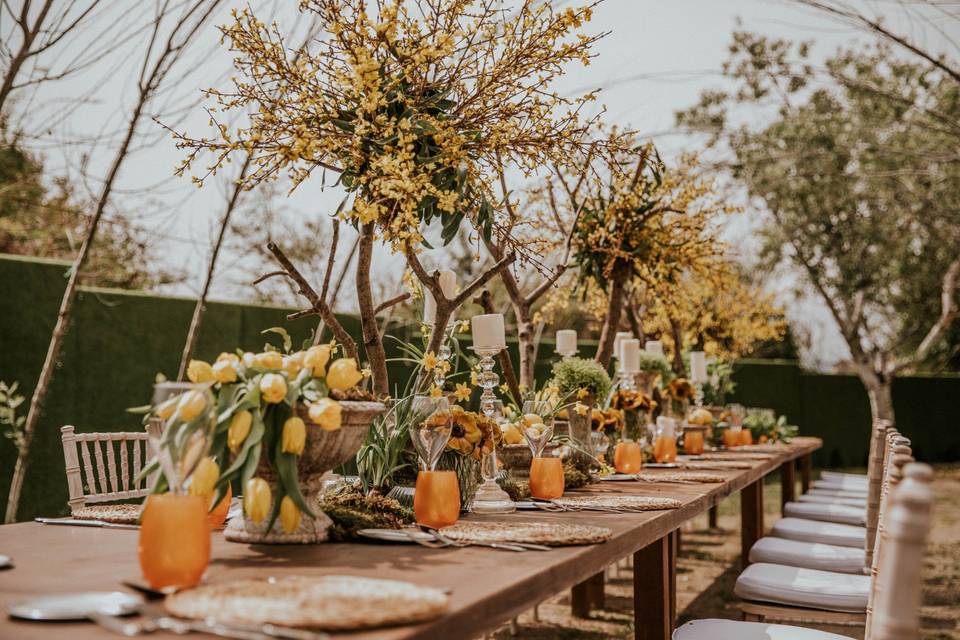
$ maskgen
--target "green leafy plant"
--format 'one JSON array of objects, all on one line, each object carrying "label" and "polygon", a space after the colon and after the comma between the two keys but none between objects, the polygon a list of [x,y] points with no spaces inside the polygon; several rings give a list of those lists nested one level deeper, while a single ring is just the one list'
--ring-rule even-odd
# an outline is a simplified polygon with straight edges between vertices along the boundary
[{"label": "green leafy plant", "polygon": [[733,369],[733,365],[727,362],[717,361],[708,364],[708,375],[709,381],[703,385],[704,401],[707,405],[723,406],[726,402],[726,398],[730,396],[736,389],[736,383],[732,380]]},{"label": "green leafy plant", "polygon": [[664,383],[668,382],[673,376],[673,372],[669,363],[665,357],[641,350],[639,367],[641,372],[656,372],[660,374]]},{"label": "green leafy plant", "polygon": [[578,358],[566,358],[553,365],[553,376],[551,384],[559,389],[561,396],[566,396],[579,392],[582,388],[598,399],[604,399],[608,395],[612,382],[604,367],[592,359]]},{"label": "green leafy plant", "polygon": [[332,519],[333,524],[328,533],[332,541],[349,541],[357,538],[356,532],[361,529],[369,528],[396,529],[412,524],[415,520],[413,512],[395,500],[375,493],[370,494],[360,490],[355,486],[346,486],[339,490],[326,493],[320,501],[319,507]]},{"label": "green leafy plant", "polygon": [[5,381],[0,381],[0,426],[4,437],[11,440],[17,448],[18,451],[22,449],[24,442],[23,428],[27,417],[17,415],[17,410],[24,400],[24,396],[17,393],[19,382],[14,382],[8,385]]}]

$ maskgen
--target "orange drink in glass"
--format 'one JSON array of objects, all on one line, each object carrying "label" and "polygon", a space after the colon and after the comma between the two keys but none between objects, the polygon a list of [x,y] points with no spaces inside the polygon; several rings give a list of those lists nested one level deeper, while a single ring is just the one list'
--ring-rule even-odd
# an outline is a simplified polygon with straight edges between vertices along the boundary
[{"label": "orange drink in glass", "polygon": [[749,445],[753,444],[752,433],[750,429],[744,428],[739,432],[738,443],[740,445]]},{"label": "orange drink in glass", "polygon": [[177,495],[168,493],[148,496],[142,515],[138,548],[140,565],[145,579],[151,588],[158,589],[169,587],[186,588],[199,584],[209,562],[211,541],[210,527],[207,520],[208,505],[206,500],[198,496]]},{"label": "orange drink in glass", "polygon": [[221,500],[207,515],[207,520],[209,525],[212,530],[222,530],[224,526],[229,510],[232,497],[232,487],[228,484],[227,492]]},{"label": "orange drink in glass", "polygon": [[614,465],[617,473],[630,474],[638,473],[642,467],[642,450],[640,444],[634,441],[622,441],[616,444],[614,452]]},{"label": "orange drink in glass", "polygon": [[671,463],[676,461],[677,453],[676,438],[671,435],[658,435],[655,441],[654,448],[654,457],[657,463]]},{"label": "orange drink in glass", "polygon": [[685,429],[683,438],[684,442],[683,446],[686,454],[691,455],[698,455],[703,453],[704,449],[704,430],[700,429]]},{"label": "orange drink in glass", "polygon": [[414,498],[414,510],[416,521],[420,524],[435,528],[441,528],[455,524],[458,520],[461,506],[458,479],[455,471],[433,471],[421,470],[418,474]]},{"label": "orange drink in glass", "polygon": [[531,495],[536,498],[549,500],[562,497],[564,489],[564,473],[562,459],[554,457],[533,457],[530,471],[529,484]]},{"label": "orange drink in glass", "polygon": [[728,427],[723,433],[723,443],[726,448],[734,448],[740,444],[740,430],[733,427]]}]

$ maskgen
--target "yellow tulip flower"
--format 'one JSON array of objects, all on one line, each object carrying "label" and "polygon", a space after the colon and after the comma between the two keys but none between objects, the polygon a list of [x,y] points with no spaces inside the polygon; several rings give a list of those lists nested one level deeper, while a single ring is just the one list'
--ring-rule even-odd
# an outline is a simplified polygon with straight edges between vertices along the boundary
[{"label": "yellow tulip flower", "polygon": [[289,496],[285,496],[281,501],[279,517],[282,529],[287,533],[292,533],[298,529],[301,521],[301,512],[294,502]]},{"label": "yellow tulip flower", "polygon": [[302,454],[305,446],[306,434],[306,430],[304,421],[296,415],[287,419],[283,424],[281,442],[283,452],[298,455]]},{"label": "yellow tulip flower", "polygon": [[326,366],[330,358],[331,353],[331,349],[330,345],[316,345],[311,347],[305,352],[303,360],[303,365],[308,368],[312,369],[314,377],[324,377]]},{"label": "yellow tulip flower", "polygon": [[185,422],[189,422],[199,416],[206,409],[206,399],[203,392],[196,390],[191,390],[181,395],[177,407],[180,419]]},{"label": "yellow tulip flower", "polygon": [[267,517],[272,501],[272,492],[267,482],[261,478],[252,478],[246,482],[243,498],[243,507],[246,514],[256,525]]},{"label": "yellow tulip flower", "polygon": [[305,355],[301,350],[292,354],[283,357],[282,361],[284,370],[287,374],[288,378],[292,380],[295,379],[302,369]]},{"label": "yellow tulip flower", "polygon": [[196,384],[215,382],[214,370],[210,364],[201,360],[191,360],[188,365],[187,372],[187,378],[192,382]]},{"label": "yellow tulip flower", "polygon": [[282,375],[273,373],[266,373],[260,380],[259,386],[262,398],[266,403],[275,404],[280,402],[285,398],[287,391],[287,385],[285,380]]},{"label": "yellow tulip flower", "polygon": [[276,351],[266,351],[255,355],[255,361],[256,365],[264,369],[281,369],[283,366],[283,358],[282,354]]},{"label": "yellow tulip flower", "polygon": [[213,365],[212,370],[216,381],[223,384],[235,382],[237,379],[237,371],[235,362],[230,360],[219,360]]},{"label": "yellow tulip flower", "polygon": [[326,375],[327,386],[331,389],[338,390],[346,390],[356,385],[363,379],[363,375],[358,368],[356,361],[352,358],[342,358],[331,363]]},{"label": "yellow tulip flower", "polygon": [[205,457],[198,465],[192,475],[188,491],[189,495],[194,496],[207,497],[211,495],[219,478],[220,472],[219,467],[213,457]]},{"label": "yellow tulip flower", "polygon": [[342,420],[342,406],[336,401],[329,398],[323,398],[318,401],[311,404],[308,411],[310,420],[326,431],[335,431],[341,428]]},{"label": "yellow tulip flower", "polygon": [[228,429],[228,447],[232,453],[236,454],[240,449],[247,437],[251,429],[253,418],[251,411],[244,410],[236,413],[232,416]]}]

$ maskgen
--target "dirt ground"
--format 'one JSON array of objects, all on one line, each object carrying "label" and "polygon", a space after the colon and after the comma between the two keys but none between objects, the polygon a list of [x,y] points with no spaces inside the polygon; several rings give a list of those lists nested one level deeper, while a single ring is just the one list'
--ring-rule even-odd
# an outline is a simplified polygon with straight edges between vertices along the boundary
[{"label": "dirt ground", "polygon": [[[735,496],[720,504],[719,528],[709,529],[705,515],[689,524],[682,534],[682,545],[678,563],[677,589],[679,623],[702,618],[740,619],[733,590],[739,567],[739,499]],[[925,640],[960,640],[960,465],[936,466],[934,486],[935,493],[934,520],[925,563],[921,637]],[[569,592],[560,594],[538,606],[537,620],[532,610],[521,615],[514,631],[506,626],[492,635],[498,639],[570,639],[633,638],[632,572],[625,566],[618,571],[615,567],[608,571],[604,608],[593,612],[589,620],[571,617]],[[778,481],[765,484],[766,523],[768,528],[779,516],[780,488]],[[859,639],[863,638],[863,630],[849,627],[820,627],[816,628]]]}]

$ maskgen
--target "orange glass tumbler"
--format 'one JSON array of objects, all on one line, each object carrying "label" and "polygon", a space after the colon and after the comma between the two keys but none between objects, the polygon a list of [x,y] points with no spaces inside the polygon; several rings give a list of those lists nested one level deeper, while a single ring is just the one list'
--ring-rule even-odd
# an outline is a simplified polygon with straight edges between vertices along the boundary
[{"label": "orange glass tumbler", "polygon": [[671,435],[661,435],[656,438],[654,446],[654,457],[657,463],[671,463],[676,461],[677,453],[676,438]]},{"label": "orange glass tumbler", "polygon": [[227,492],[221,500],[207,515],[207,520],[209,525],[212,530],[222,530],[224,526],[229,510],[232,497],[232,487],[228,485]]},{"label": "orange glass tumbler", "polygon": [[744,428],[739,432],[738,445],[749,445],[753,444],[752,433],[750,429]]},{"label": "orange glass tumbler", "polygon": [[642,450],[639,442],[629,441],[622,441],[616,444],[614,452],[614,467],[618,473],[629,474],[634,474],[639,472],[642,467]]},{"label": "orange glass tumbler", "polygon": [[548,500],[558,498],[563,495],[565,480],[562,459],[554,457],[533,457],[530,470],[529,485],[531,495],[536,498]]},{"label": "orange glass tumbler", "polygon": [[740,431],[732,428],[727,428],[723,433],[723,443],[726,448],[732,448],[738,446],[740,443]]},{"label": "orange glass tumbler", "polygon": [[414,497],[414,510],[416,521],[420,524],[435,528],[441,528],[455,524],[458,520],[461,506],[458,479],[455,471],[427,471],[421,470],[418,475]]},{"label": "orange glass tumbler", "polygon": [[683,435],[684,443],[684,450],[686,454],[693,455],[698,455],[703,453],[704,449],[704,430],[692,429],[694,430],[685,430]]},{"label": "orange glass tumbler", "polygon": [[140,565],[145,579],[151,588],[160,589],[168,587],[189,588],[199,583],[210,561],[211,531],[207,519],[208,504],[204,497],[168,494],[157,494],[148,497],[142,514],[138,549]]}]

